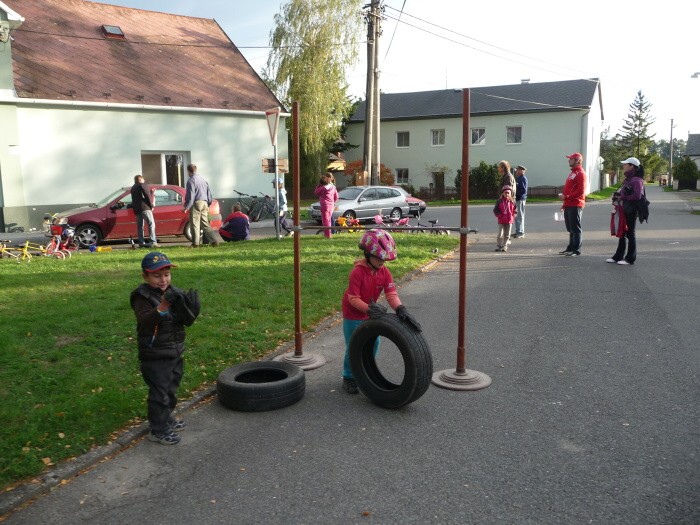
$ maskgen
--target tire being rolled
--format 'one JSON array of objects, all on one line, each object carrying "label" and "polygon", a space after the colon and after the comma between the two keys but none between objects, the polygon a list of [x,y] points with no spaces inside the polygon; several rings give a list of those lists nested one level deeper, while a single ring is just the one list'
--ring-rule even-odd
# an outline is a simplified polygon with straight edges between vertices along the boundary
[{"label": "tire being rolled", "polygon": [[280,361],[262,361],[239,364],[224,370],[220,373],[217,379],[217,393],[220,403],[227,408],[240,411],[255,412],[273,410],[289,406],[299,401],[305,393],[305,374],[303,369],[294,364]]},{"label": "tire being rolled", "polygon": [[[396,409],[411,403],[421,397],[427,390],[430,384],[433,372],[432,356],[428,345],[421,333],[411,326],[404,323],[394,314],[387,314],[378,319],[369,319],[358,326],[354,332],[349,343],[349,356],[351,371],[360,391],[378,406],[391,409]],[[392,383],[379,370],[374,353],[374,341],[381,336],[393,342],[401,353],[405,369],[402,382],[398,384]]]}]

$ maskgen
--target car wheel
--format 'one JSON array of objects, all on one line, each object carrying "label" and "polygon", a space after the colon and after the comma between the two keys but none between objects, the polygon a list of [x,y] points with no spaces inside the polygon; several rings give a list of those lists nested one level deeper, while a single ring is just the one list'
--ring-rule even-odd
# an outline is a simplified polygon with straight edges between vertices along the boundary
[{"label": "car wheel", "polygon": [[266,411],[285,407],[294,404],[303,397],[305,390],[305,377],[304,370],[296,365],[282,361],[263,361],[239,364],[224,370],[219,374],[217,381],[217,393],[220,403],[224,406],[233,410],[253,412]]},{"label": "car wheel", "polygon": [[[190,222],[187,222],[184,228],[183,233],[183,234],[187,240],[191,242],[193,238],[193,233],[192,226]],[[201,239],[204,243],[204,235],[203,230],[200,229],[200,241]]]},{"label": "car wheel", "polygon": [[343,217],[347,220],[349,220],[356,219],[356,215],[354,211],[350,210],[347,211],[343,213]]},{"label": "car wheel", "polygon": [[402,212],[400,208],[394,208],[389,215],[390,219],[397,220],[402,218]]},{"label": "car wheel", "polygon": [[[404,406],[416,400],[426,392],[430,384],[433,372],[432,356],[428,345],[420,332],[402,322],[396,315],[388,314],[378,319],[370,319],[359,325],[353,333],[349,343],[349,353],[350,365],[355,381],[363,394],[380,407],[394,409]],[[401,353],[405,369],[401,384],[394,384],[385,377],[378,367],[374,353],[375,339],[381,335],[394,343]]]},{"label": "car wheel", "polygon": [[77,227],[75,231],[75,237],[81,247],[89,248],[90,246],[97,245],[102,239],[102,232],[95,226],[91,224],[84,224]]}]

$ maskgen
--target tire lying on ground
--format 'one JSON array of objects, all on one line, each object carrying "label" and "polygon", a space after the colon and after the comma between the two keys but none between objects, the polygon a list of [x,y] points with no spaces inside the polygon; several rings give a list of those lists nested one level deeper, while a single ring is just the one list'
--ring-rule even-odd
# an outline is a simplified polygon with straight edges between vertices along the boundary
[{"label": "tire lying on ground", "polygon": [[222,405],[233,410],[254,412],[278,409],[294,404],[303,397],[305,390],[305,374],[303,369],[291,363],[272,361],[263,361],[239,364],[224,370],[220,373],[217,379],[217,394]]},{"label": "tire lying on ground", "polygon": [[[396,315],[386,314],[380,318],[367,320],[358,326],[351,338],[349,345],[350,367],[358,387],[363,394],[380,407],[394,409],[404,406],[420,398],[429,387],[433,372],[432,356],[428,344],[419,331],[401,321]],[[379,369],[373,352],[375,339],[379,336],[391,340],[400,351],[405,369],[402,384],[395,384],[385,378]],[[380,347],[380,352],[386,351]]]}]

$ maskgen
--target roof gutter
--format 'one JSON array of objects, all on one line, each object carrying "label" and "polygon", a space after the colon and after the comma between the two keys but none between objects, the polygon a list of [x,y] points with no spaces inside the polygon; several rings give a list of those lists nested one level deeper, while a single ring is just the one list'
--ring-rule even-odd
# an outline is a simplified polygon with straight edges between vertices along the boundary
[{"label": "roof gutter", "polygon": [[[19,106],[59,106],[81,108],[119,109],[135,111],[171,112],[190,113],[202,113],[232,115],[249,116],[260,116],[265,117],[265,111],[239,110],[232,110],[212,108],[199,108],[180,106],[165,106],[141,104],[111,103],[93,102],[85,101],[38,99],[23,98],[8,96],[0,90],[0,104],[11,104]],[[290,117],[292,113],[287,113],[281,112],[280,117]]]}]

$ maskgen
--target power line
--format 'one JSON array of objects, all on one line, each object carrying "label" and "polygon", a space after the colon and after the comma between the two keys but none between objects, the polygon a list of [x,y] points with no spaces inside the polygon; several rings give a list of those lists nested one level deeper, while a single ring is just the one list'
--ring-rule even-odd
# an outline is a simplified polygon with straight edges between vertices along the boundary
[{"label": "power line", "polygon": [[545,64],[561,69],[565,69],[574,72],[586,75],[589,74],[582,71],[552,63],[533,57],[505,49],[474,38],[407,13],[402,9],[400,11],[390,6],[386,6],[391,10],[399,12],[398,18],[386,14],[387,18],[397,21],[397,27],[399,23],[403,24],[444,40],[473,50],[497,58],[511,62],[529,66],[551,73],[561,75],[562,73],[536,65],[527,63],[491,52],[487,50],[480,48],[435,32],[415,24],[401,20],[402,16],[407,16],[417,21],[466,39],[500,51]]}]

